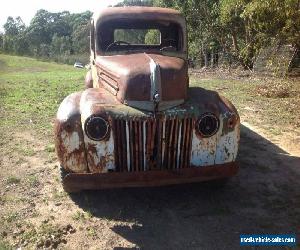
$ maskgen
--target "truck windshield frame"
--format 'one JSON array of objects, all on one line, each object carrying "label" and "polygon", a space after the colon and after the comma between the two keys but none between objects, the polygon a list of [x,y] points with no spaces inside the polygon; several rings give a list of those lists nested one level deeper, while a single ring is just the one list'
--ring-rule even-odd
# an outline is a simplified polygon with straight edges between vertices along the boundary
[{"label": "truck windshield frame", "polygon": [[[104,55],[120,54],[139,53],[143,52],[147,53],[151,53],[170,54],[176,56],[182,57],[184,49],[183,39],[184,40],[182,28],[180,25],[175,22],[165,21],[151,20],[117,19],[115,20],[111,20],[101,23],[97,28],[97,34],[96,38],[97,48],[97,54]],[[159,43],[140,43],[127,41],[116,39],[115,34],[116,30],[136,30],[159,31],[160,35]],[[147,38],[149,40],[153,39],[153,37]],[[144,40],[145,41],[147,37],[143,37]]]}]

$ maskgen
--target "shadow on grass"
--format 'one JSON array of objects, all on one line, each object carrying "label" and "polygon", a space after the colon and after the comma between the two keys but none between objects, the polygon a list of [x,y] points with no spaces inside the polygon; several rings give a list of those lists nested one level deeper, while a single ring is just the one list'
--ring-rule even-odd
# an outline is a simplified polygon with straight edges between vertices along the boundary
[{"label": "shadow on grass", "polygon": [[[238,159],[240,166],[239,174],[231,179],[224,188],[216,188],[209,183],[204,183],[154,188],[144,188],[92,191],[72,195],[72,200],[83,209],[90,212],[93,216],[116,221],[111,230],[138,247],[149,249],[185,249],[189,248],[214,249],[239,249],[239,234],[282,233],[298,233],[297,227],[300,220],[299,202],[300,198],[300,192],[298,187],[300,158],[291,156],[275,145],[246,127],[242,125],[241,134],[240,149]],[[131,222],[132,227],[127,225],[121,222]]]}]

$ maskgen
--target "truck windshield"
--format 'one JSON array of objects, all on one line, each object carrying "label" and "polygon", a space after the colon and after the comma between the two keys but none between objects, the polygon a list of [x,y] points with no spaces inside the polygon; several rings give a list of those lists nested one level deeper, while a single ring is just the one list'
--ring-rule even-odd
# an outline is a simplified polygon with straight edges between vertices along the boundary
[{"label": "truck windshield", "polygon": [[114,30],[114,42],[116,42],[121,41],[128,44],[145,45],[160,45],[161,43],[161,34],[159,30],[157,29],[118,29]]},{"label": "truck windshield", "polygon": [[112,20],[102,23],[97,29],[97,41],[99,50],[107,54],[111,53],[115,54],[119,54],[141,52],[182,52],[183,38],[181,27],[176,23],[165,21],[135,20],[119,19],[117,20]]}]

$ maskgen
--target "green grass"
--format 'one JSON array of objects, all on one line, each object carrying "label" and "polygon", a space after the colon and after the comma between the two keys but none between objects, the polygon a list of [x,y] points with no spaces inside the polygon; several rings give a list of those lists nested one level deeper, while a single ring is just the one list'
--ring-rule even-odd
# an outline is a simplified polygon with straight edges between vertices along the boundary
[{"label": "green grass", "polygon": [[30,58],[6,55],[0,54],[0,129],[7,132],[22,131],[29,128],[38,132],[37,134],[43,136],[48,136],[52,135],[52,124],[56,114],[60,102],[69,94],[83,89],[84,78],[86,71],[73,68],[72,66],[54,63],[43,62]]},{"label": "green grass", "polygon": [[30,186],[30,187],[34,187],[38,185],[39,183],[38,177],[35,175],[30,175],[27,177],[27,181]]},{"label": "green grass", "polygon": [[[191,79],[191,86],[196,86],[217,91],[229,99],[237,108],[244,121],[262,128],[270,132],[275,135],[279,135],[283,132],[288,132],[292,131],[298,133],[300,136],[300,117],[299,113],[300,107],[300,81],[296,79],[293,80],[289,79],[254,79],[256,80],[246,79],[227,80],[219,79],[202,79],[192,76]],[[276,90],[273,89],[276,84]],[[262,88],[264,92],[261,91]]]},{"label": "green grass", "polygon": [[21,181],[21,179],[17,177],[14,176],[10,176],[6,179],[6,183],[9,184],[19,184]]},{"label": "green grass", "polygon": [[8,242],[2,240],[1,238],[0,240],[0,250],[9,250],[14,249],[8,244],[10,243],[6,243]]},{"label": "green grass", "polygon": [[4,221],[8,222],[9,223],[15,222],[14,223],[20,218],[20,217],[18,213],[16,212],[8,212],[8,214],[4,217]]}]

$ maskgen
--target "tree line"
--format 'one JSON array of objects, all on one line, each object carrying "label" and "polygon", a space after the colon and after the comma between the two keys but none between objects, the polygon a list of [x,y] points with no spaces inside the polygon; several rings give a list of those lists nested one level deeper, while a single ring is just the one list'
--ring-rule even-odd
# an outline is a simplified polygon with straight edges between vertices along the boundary
[{"label": "tree line", "polygon": [[56,13],[49,12],[45,10],[41,9],[35,15],[27,28],[21,18],[21,17],[14,18],[8,16],[7,21],[4,25],[4,34],[0,35],[1,50],[5,53],[20,55],[32,56],[67,63],[74,63],[74,60],[84,59],[86,61],[88,60],[89,46],[89,25],[92,14],[90,11],[76,14],[72,14],[67,11]]},{"label": "tree line", "polygon": [[[173,8],[178,10],[186,17],[188,30],[189,50],[189,57],[195,59],[199,65],[206,66],[212,65],[221,60],[225,63],[237,62],[247,68],[251,68],[260,50],[264,47],[279,44],[289,44],[300,49],[300,0],[181,0],[124,0],[116,6],[130,6],[134,5],[145,6],[156,6]],[[27,28],[20,17],[14,19],[10,16],[4,26],[5,33],[0,35],[0,42],[3,52],[56,59],[62,57],[68,58],[73,57],[87,56],[89,49],[89,23],[92,13],[88,11],[78,14],[71,14],[66,11],[58,13],[52,13],[45,10],[39,10]]]}]

